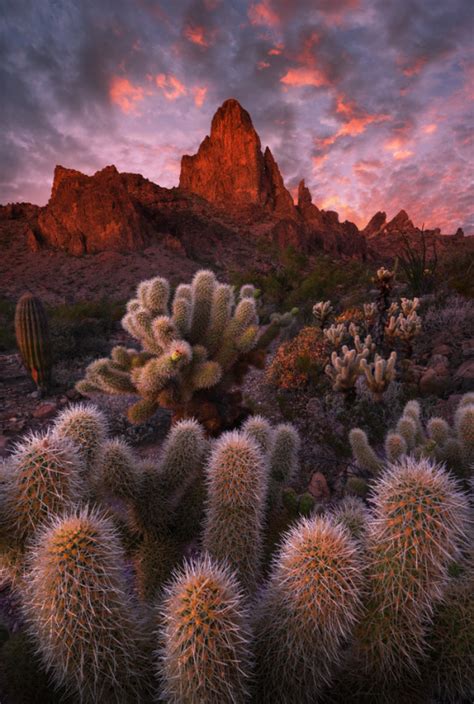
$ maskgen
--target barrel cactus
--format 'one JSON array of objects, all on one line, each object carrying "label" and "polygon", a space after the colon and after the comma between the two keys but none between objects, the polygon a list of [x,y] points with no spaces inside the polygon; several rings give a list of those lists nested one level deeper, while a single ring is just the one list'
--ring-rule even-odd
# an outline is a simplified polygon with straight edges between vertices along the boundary
[{"label": "barrel cactus", "polygon": [[30,293],[25,293],[18,301],[15,312],[15,333],[18,346],[23,362],[40,391],[48,392],[51,383],[52,359],[49,325],[47,316],[41,300]]}]

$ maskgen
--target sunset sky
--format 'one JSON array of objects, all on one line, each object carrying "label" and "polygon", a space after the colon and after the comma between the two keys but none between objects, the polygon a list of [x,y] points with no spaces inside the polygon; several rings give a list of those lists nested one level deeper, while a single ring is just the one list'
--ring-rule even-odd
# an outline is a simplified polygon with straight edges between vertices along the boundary
[{"label": "sunset sky", "polygon": [[0,203],[25,200],[44,205],[49,197],[54,166],[58,163],[90,174],[113,162],[120,171],[138,172],[164,187],[178,185],[181,155],[194,153],[208,131],[213,113],[226,98],[235,97],[249,111],[264,146],[270,145],[288,188],[294,193],[300,178],[305,178],[315,203],[363,226],[377,210],[385,210],[390,219],[403,207],[418,226],[437,227],[450,234],[459,226],[474,235],[473,139],[474,49],[473,0],[264,0],[257,2],[230,0],[0,0]]}]

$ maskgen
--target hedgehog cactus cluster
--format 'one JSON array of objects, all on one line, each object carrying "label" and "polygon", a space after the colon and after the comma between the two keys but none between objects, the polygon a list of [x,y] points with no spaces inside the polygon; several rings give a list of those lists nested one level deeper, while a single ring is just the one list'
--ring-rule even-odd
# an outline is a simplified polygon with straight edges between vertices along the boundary
[{"label": "hedgehog cactus cluster", "polygon": [[[343,699],[347,684],[355,702],[374,695],[388,698],[408,686],[453,703],[472,696],[472,561],[468,553],[468,504],[457,480],[438,463],[433,443],[443,447],[454,440],[465,467],[472,463],[473,398],[466,394],[456,413],[454,428],[437,418],[424,425],[418,404],[410,402],[393,433],[404,450],[393,463],[373,453],[373,485],[370,505],[349,496],[322,515],[292,516],[270,546],[264,532],[271,532],[289,482],[299,484],[299,435],[290,424],[273,425],[260,415],[249,419],[239,428],[209,442],[201,424],[191,418],[174,424],[156,456],[144,460],[120,438],[109,438],[105,417],[94,407],[83,403],[62,413],[47,433],[26,437],[0,469],[0,549],[3,581],[9,580],[18,595],[31,642],[52,682],[80,703],[170,702],[195,704],[298,703]],[[427,445],[432,449],[418,453],[415,448]],[[354,433],[363,447],[364,434]]]},{"label": "hedgehog cactus cluster", "polygon": [[[92,392],[138,395],[141,399],[129,408],[129,419],[139,424],[151,416],[160,407],[171,409],[181,417],[185,415],[199,415],[200,407],[191,401],[198,399],[202,401],[209,390],[224,390],[241,381],[250,364],[262,364],[265,349],[283,325],[289,322],[291,316],[275,316],[264,332],[260,326],[256,305],[257,290],[251,285],[242,286],[236,301],[233,287],[219,282],[212,271],[199,270],[190,285],[182,284],[177,287],[172,298],[168,281],[160,277],[144,281],[137,288],[136,297],[128,302],[126,314],[122,321],[123,328],[139,343],[141,349],[118,347],[113,348],[110,358],[96,360],[87,368],[85,378],[77,384],[78,391],[86,395]],[[215,418],[207,419],[209,428],[215,429],[218,424]]]},{"label": "hedgehog cactus cluster", "polygon": [[[417,459],[431,458],[443,464],[459,478],[466,479],[471,475],[474,462],[474,393],[468,393],[461,398],[454,417],[454,424],[453,428],[441,417],[431,417],[424,426],[422,421],[420,404],[416,401],[409,401],[395,427],[387,433],[384,444],[386,460],[390,462],[400,461],[407,456],[412,456]],[[384,465],[385,460],[376,453],[369,443],[366,433],[361,428],[355,428],[348,434],[353,456],[360,468],[372,476],[376,475]]]}]

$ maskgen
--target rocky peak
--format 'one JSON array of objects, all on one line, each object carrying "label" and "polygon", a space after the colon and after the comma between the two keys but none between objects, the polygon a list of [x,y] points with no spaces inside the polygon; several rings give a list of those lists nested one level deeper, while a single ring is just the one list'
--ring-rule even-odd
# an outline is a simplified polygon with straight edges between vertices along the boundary
[{"label": "rocky peak", "polygon": [[308,207],[312,205],[312,199],[311,194],[308,187],[306,187],[304,178],[299,182],[298,189],[298,208],[302,211]]},{"label": "rocky peak", "polygon": [[401,231],[399,232],[411,231],[415,229],[413,224],[405,210],[402,209],[386,226],[387,231]]},{"label": "rocky peak", "polygon": [[382,211],[378,211],[370,220],[362,232],[366,237],[370,238],[377,235],[382,231],[386,224],[386,213]]},{"label": "rocky peak", "polygon": [[254,127],[249,113],[233,98],[224,102],[212,118],[210,136],[205,137],[196,154],[183,156],[181,164],[180,187],[199,195],[217,206],[240,210],[250,206],[261,206],[269,211],[295,215],[293,202],[291,196],[285,187],[278,167],[269,149],[262,153],[260,139]]}]

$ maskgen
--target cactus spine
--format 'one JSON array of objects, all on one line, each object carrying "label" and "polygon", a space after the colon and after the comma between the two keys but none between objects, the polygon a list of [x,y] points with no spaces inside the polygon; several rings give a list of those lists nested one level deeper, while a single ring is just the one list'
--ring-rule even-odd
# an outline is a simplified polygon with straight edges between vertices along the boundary
[{"label": "cactus spine", "polygon": [[66,685],[83,703],[107,702],[121,704],[125,701],[140,701],[146,674],[140,634],[137,629],[134,611],[127,596],[123,575],[123,554],[117,537],[109,521],[94,512],[83,510],[63,517],[57,517],[40,531],[31,555],[24,606],[25,615],[44,665],[53,675],[56,685]]},{"label": "cactus spine", "polygon": [[178,571],[166,589],[159,619],[161,648],[158,654],[158,673],[163,682],[163,695],[170,704],[241,704],[249,700],[249,684],[251,664],[250,637],[247,614],[237,580],[230,570],[215,563],[207,555],[195,562],[187,563]]},{"label": "cactus spine", "polygon": [[98,458],[107,433],[107,422],[102,412],[91,404],[85,403],[79,403],[62,411],[57,417],[54,425],[55,431],[59,436],[67,438],[76,444],[84,460],[87,472],[91,472]]},{"label": "cactus spine", "polygon": [[259,703],[313,704],[332,679],[341,660],[342,645],[351,633],[359,614],[360,603],[361,571],[357,548],[344,527],[332,523],[328,518],[303,519],[289,531],[275,560],[269,583],[262,597],[256,629],[257,673],[259,680]]},{"label": "cactus spine", "polygon": [[216,560],[227,560],[233,569],[235,569],[242,584],[250,591],[254,588],[259,574],[262,549],[262,534],[267,491],[268,471],[267,464],[256,442],[246,435],[233,431],[224,434],[215,442],[207,468],[208,501],[203,540],[204,549]]},{"label": "cactus spine", "polygon": [[357,629],[357,668],[369,674],[375,686],[382,687],[383,681],[389,686],[408,672],[418,672],[418,661],[426,649],[426,625],[430,621],[434,604],[442,597],[448,574],[448,564],[460,554],[460,547],[465,536],[467,517],[467,499],[458,489],[456,482],[439,467],[426,459],[417,461],[406,456],[402,462],[388,467],[378,479],[373,496],[373,518],[369,523],[367,545],[369,589],[366,613]]},{"label": "cactus spine", "polygon": [[49,327],[47,316],[41,301],[29,293],[25,293],[18,301],[15,312],[15,333],[17,342],[24,365],[28,370],[38,388],[42,391],[48,391],[51,381],[52,360]]}]

